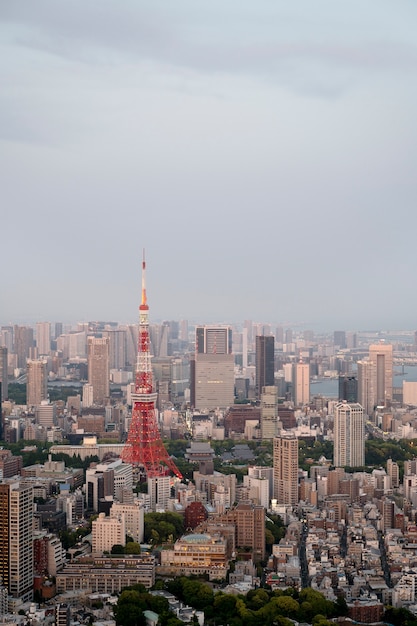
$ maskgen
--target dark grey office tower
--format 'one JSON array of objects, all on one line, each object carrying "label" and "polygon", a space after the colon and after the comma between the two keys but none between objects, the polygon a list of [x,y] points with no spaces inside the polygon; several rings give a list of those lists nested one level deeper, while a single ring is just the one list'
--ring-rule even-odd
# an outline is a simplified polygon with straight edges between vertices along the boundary
[{"label": "dark grey office tower", "polygon": [[60,322],[56,322],[55,324],[55,328],[54,337],[55,339],[61,335],[63,334],[63,324]]},{"label": "dark grey office tower", "polygon": [[344,331],[334,331],[334,344],[335,346],[339,346],[341,349],[345,349],[347,347],[346,342],[346,332]]},{"label": "dark grey office tower", "polygon": [[256,336],[256,397],[259,398],[262,392],[263,387],[268,386],[274,386],[274,336],[263,336]]},{"label": "dark grey office tower", "polygon": [[339,376],[339,402],[344,400],[350,403],[354,403],[358,402],[358,381],[356,376]]}]

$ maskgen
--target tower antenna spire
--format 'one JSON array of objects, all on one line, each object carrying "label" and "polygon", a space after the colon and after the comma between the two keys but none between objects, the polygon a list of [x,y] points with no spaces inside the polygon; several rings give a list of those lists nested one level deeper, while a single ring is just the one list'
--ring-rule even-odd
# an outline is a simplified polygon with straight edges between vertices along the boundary
[{"label": "tower antenna spire", "polygon": [[143,249],[142,270],[142,285],[141,308],[147,307],[146,283],[146,266],[145,253],[145,249]]}]

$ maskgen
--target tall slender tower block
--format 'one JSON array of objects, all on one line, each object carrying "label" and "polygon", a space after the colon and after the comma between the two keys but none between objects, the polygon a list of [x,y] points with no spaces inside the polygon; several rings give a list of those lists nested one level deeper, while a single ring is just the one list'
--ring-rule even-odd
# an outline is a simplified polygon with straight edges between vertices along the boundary
[{"label": "tall slender tower block", "polygon": [[123,450],[121,456],[122,460],[143,469],[148,478],[162,476],[166,474],[167,469],[171,470],[177,477],[182,478],[182,474],[169,456],[163,444],[156,420],[155,407],[157,395],[154,391],[150,350],[149,327],[149,308],[147,303],[145,274],[146,268],[145,258],[143,258],[142,267],[142,294],[139,315],[138,353],[137,357],[135,381],[135,390],[132,396],[132,418],[126,445]]}]

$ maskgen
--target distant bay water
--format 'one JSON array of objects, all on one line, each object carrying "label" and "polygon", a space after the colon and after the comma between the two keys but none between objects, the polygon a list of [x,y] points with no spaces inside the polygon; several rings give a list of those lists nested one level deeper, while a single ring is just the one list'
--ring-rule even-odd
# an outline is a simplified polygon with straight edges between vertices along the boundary
[{"label": "distant bay water", "polygon": [[[321,378],[311,384],[310,391],[311,396],[317,395],[321,395],[325,397],[338,399],[338,379]],[[394,366],[394,379],[393,384],[394,388],[402,387],[403,381],[417,382],[417,366],[408,365],[403,368],[400,366]]]}]

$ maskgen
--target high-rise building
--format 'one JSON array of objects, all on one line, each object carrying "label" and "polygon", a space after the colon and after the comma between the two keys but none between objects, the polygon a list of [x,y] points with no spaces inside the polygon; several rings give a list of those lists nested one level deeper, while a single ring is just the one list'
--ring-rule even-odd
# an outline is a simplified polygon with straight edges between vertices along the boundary
[{"label": "high-rise building", "polygon": [[399,476],[399,468],[398,463],[394,462],[392,459],[388,459],[387,462],[387,474],[390,476],[391,480],[391,485],[394,489],[398,488],[400,483]]},{"label": "high-rise building", "polygon": [[17,367],[21,369],[25,368],[27,359],[30,355],[30,351],[34,344],[33,329],[29,327],[14,325],[14,350],[17,357]]},{"label": "high-rise building", "polygon": [[27,360],[27,406],[36,406],[40,405],[42,401],[46,401],[48,396],[47,393],[47,361],[42,359],[38,360]]},{"label": "high-rise building", "polygon": [[278,424],[278,391],[276,386],[265,386],[262,390],[260,403],[261,415],[260,426],[261,424],[261,439],[273,439],[278,434],[277,430]]},{"label": "high-rise building", "polygon": [[358,381],[356,376],[348,375],[340,375],[339,378],[339,386],[338,384],[339,392],[339,401],[345,401],[354,403],[358,401]]},{"label": "high-rise building", "polygon": [[277,499],[278,504],[292,505],[296,505],[298,501],[298,440],[293,433],[285,433],[280,436],[274,438],[273,443],[274,498]]},{"label": "high-rise building", "polygon": [[357,403],[353,403],[341,402],[336,405],[334,417],[334,465],[337,467],[362,467],[365,463],[365,435],[364,412],[363,407]]},{"label": "high-rise building", "polygon": [[191,402],[196,409],[203,410],[210,410],[218,407],[226,408],[234,404],[234,357],[232,353],[232,331],[230,327],[201,326],[196,328],[196,349],[195,360],[191,365]]},{"label": "high-rise building", "polygon": [[8,351],[7,347],[0,346],[0,374],[1,392],[0,401],[3,401],[8,398]]},{"label": "high-rise building", "polygon": [[38,350],[38,354],[42,356],[49,355],[51,348],[51,326],[50,322],[40,322],[36,324],[36,343]]},{"label": "high-rise building", "polygon": [[110,369],[122,370],[126,365],[126,330],[122,329],[112,329],[104,331],[103,335],[109,339],[109,365]]},{"label": "high-rise building", "polygon": [[274,386],[274,336],[256,336],[256,395],[258,399],[264,386]]},{"label": "high-rise building", "polygon": [[344,331],[334,331],[334,338],[333,342],[335,346],[337,346],[342,349],[344,349],[347,347],[346,342],[346,332]]},{"label": "high-rise building", "polygon": [[63,326],[62,322],[57,322],[55,323],[54,332],[54,339],[57,339],[63,332]]},{"label": "high-rise building", "polygon": [[110,517],[117,517],[123,514],[125,518],[125,528],[126,534],[138,543],[142,543],[144,535],[144,509],[142,504],[137,499],[133,504],[121,503],[114,503],[111,508],[110,513]]},{"label": "high-rise building", "polygon": [[109,358],[109,341],[108,337],[88,337],[88,383],[93,386],[93,398],[94,404],[100,405],[104,405],[110,394],[109,375],[110,377]]},{"label": "high-rise building", "polygon": [[100,553],[106,551],[110,552],[114,545],[120,545],[124,546],[126,543],[125,517],[123,513],[110,517],[106,517],[105,513],[100,513],[98,518],[92,522],[92,553]]},{"label": "high-rise building", "polygon": [[386,344],[375,344],[369,346],[369,360],[374,366],[374,373],[375,379],[374,383],[375,403],[378,406],[389,406],[392,400],[393,376],[393,352],[392,345]]},{"label": "high-rise building", "polygon": [[20,598],[24,601],[32,600],[33,577],[33,486],[22,485],[18,482],[11,481],[0,483],[0,575],[2,582],[8,589],[10,595],[14,598]]},{"label": "high-rise building", "polygon": [[295,406],[303,406],[309,403],[310,397],[310,367],[308,363],[299,362],[294,365],[293,390],[294,402]]},{"label": "high-rise building", "polygon": [[158,509],[162,510],[166,510],[168,501],[171,495],[170,480],[170,476],[157,476],[148,478],[148,492],[150,499],[150,506],[153,511]]},{"label": "high-rise building", "polygon": [[386,344],[374,344],[369,347],[369,358],[358,361],[357,365],[358,371],[358,400],[368,415],[372,416],[377,406],[389,406],[392,400],[393,380],[393,364],[392,345]]}]

